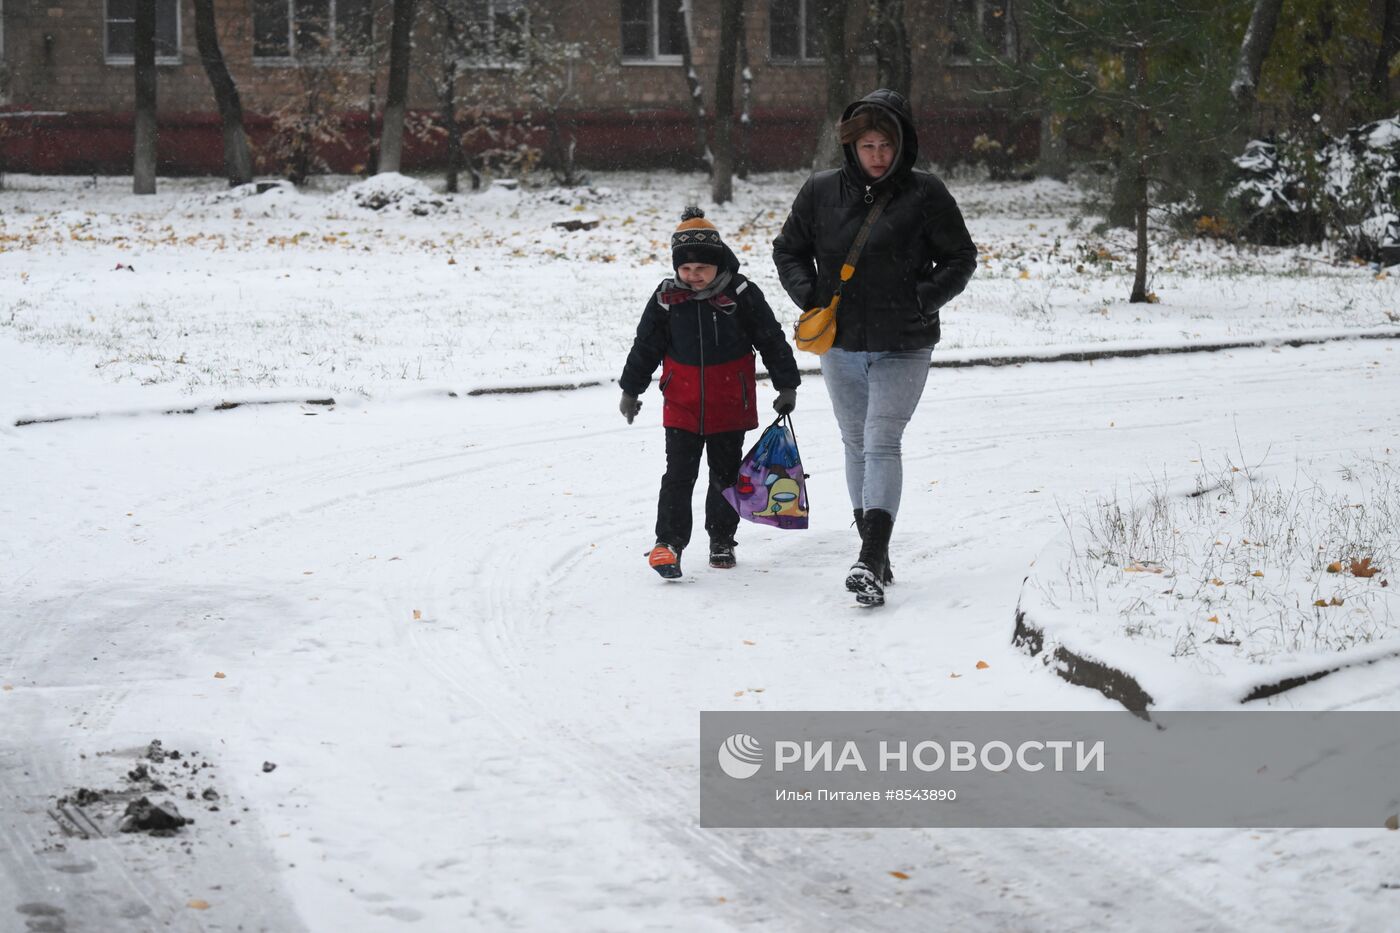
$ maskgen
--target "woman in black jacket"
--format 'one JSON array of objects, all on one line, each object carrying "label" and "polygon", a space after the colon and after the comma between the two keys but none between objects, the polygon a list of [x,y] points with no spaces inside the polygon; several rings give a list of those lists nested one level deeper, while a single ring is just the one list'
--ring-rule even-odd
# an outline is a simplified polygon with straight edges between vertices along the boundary
[{"label": "woman in black jacket", "polygon": [[840,270],[871,208],[879,201],[885,203],[857,260],[855,275],[842,287],[833,348],[822,356],[822,370],[843,440],[848,490],[862,542],[860,556],[846,577],[846,587],[865,605],[884,604],[884,585],[891,581],[888,546],[902,486],[901,438],[924,390],[932,349],[939,339],[939,309],[964,289],[976,266],[977,253],[956,203],[938,177],[914,168],[919,146],[906,99],[883,88],[848,106],[838,127],[845,160],[843,168],[813,173],[801,189],[774,245],[774,259],[784,289],[801,310],[828,304],[840,280]]}]

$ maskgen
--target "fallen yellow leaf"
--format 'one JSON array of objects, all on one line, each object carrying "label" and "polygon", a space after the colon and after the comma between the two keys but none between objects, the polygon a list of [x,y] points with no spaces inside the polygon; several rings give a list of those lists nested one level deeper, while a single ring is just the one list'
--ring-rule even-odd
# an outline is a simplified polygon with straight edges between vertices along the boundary
[{"label": "fallen yellow leaf", "polygon": [[734,697],[740,697],[744,695],[745,691],[743,690],[739,690],[734,692]]},{"label": "fallen yellow leaf", "polygon": [[980,659],[976,664],[976,668],[980,670],[989,668],[990,665],[986,662]]},{"label": "fallen yellow leaf", "polygon": [[1251,574],[1253,577],[1257,577],[1261,578],[1264,577],[1264,572],[1256,570]]},{"label": "fallen yellow leaf", "polygon": [[217,679],[225,679],[226,676],[224,672],[218,671],[213,676]]},{"label": "fallen yellow leaf", "polygon": [[895,870],[897,871],[890,871],[889,874],[893,877],[902,880],[908,880],[910,876],[904,872]]},{"label": "fallen yellow leaf", "polygon": [[1335,562],[1335,561],[1328,564],[1326,568],[1326,572],[1335,574],[1341,572],[1343,568],[1340,562]]},{"label": "fallen yellow leaf", "polygon": [[1208,617],[1207,621],[1218,624],[1219,620],[1218,615],[1213,615]]},{"label": "fallen yellow leaf", "polygon": [[1224,581],[1218,578],[1212,578],[1210,582],[1214,585],[1219,586],[1224,586]]},{"label": "fallen yellow leaf", "polygon": [[187,902],[187,907],[198,910],[205,910],[211,906],[207,901],[200,899],[193,899]]},{"label": "fallen yellow leaf", "polygon": [[1326,607],[1328,604],[1327,600],[1323,599],[1316,599],[1313,605],[1316,607]]}]

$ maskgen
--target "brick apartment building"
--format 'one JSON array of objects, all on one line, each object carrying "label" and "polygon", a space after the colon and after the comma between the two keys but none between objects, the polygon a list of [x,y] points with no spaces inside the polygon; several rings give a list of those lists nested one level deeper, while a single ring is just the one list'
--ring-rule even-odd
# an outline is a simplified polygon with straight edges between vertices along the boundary
[{"label": "brick apartment building", "polygon": [[[665,0],[419,0],[409,110],[429,115],[439,108],[430,66],[444,57],[444,9],[471,20],[476,51],[452,56],[460,69],[459,90],[464,101],[518,63],[522,34],[551,39],[546,54],[567,56],[572,94],[560,112],[560,123],[577,141],[577,157],[584,166],[613,167],[682,164],[694,149],[693,119],[681,52],[687,26],[696,71],[712,106],[719,31],[718,0]],[[134,0],[0,0],[0,169],[46,173],[131,171]],[[315,80],[332,85],[344,141],[327,148],[334,169],[351,171],[363,165],[387,84],[388,0],[214,0],[220,46],[238,87],[255,153],[273,130],[273,114],[295,106]],[[1015,22],[1008,0],[905,0],[913,58],[912,104],[920,119],[925,152],[941,162],[967,156],[973,138],[983,132],[1028,154],[1035,146],[1035,126],[1010,120],[1005,107],[976,89],[989,75],[969,62],[968,24],[996,47],[1015,48]],[[749,163],[756,169],[795,167],[809,159],[826,109],[818,0],[745,0],[744,40],[751,79]],[[169,174],[221,172],[222,148],[217,107],[196,46],[194,0],[157,0],[159,171]],[[856,95],[874,87],[875,67],[867,3],[851,0],[847,36],[852,51],[851,88]],[[429,168],[445,160],[441,136],[409,139],[404,168]],[[264,155],[260,169],[275,172]]]}]

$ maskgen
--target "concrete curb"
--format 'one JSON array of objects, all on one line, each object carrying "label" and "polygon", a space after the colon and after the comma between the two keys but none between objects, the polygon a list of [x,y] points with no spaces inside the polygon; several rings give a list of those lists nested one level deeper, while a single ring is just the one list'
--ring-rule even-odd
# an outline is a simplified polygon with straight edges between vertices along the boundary
[{"label": "concrete curb", "polygon": [[[1088,654],[1072,650],[1057,642],[1022,609],[1018,600],[1012,644],[1030,656],[1039,658],[1043,664],[1069,683],[1097,691],[1141,718],[1148,719],[1155,701],[1131,672],[1114,667]],[[1322,667],[1269,682],[1256,684],[1252,689],[1236,698],[1237,704],[1242,705],[1277,695],[1347,669],[1361,668],[1400,657],[1400,644],[1382,656]],[[1053,644],[1053,650],[1046,652],[1047,641]]]}]

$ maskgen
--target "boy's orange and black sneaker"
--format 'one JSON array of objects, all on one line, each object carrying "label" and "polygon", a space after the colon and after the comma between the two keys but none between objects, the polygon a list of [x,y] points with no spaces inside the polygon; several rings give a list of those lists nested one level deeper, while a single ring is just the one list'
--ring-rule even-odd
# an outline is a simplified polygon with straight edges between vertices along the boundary
[{"label": "boy's orange and black sneaker", "polygon": [[709,563],[712,568],[723,569],[731,569],[736,566],[735,545],[733,541],[726,540],[712,539],[710,543]]},{"label": "boy's orange and black sneaker", "polygon": [[680,549],[676,549],[665,543],[658,541],[648,556],[649,565],[662,577],[668,579],[676,579],[682,575],[680,564]]}]

